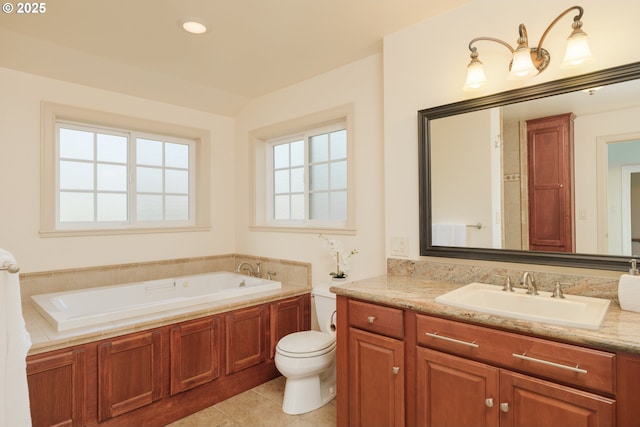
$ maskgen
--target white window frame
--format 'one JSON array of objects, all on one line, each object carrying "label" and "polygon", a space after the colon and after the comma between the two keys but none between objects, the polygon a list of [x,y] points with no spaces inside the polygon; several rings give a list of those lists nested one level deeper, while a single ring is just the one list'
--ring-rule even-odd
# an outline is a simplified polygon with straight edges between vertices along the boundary
[{"label": "white window frame", "polygon": [[[301,118],[255,130],[250,133],[251,150],[253,159],[252,178],[252,203],[254,214],[250,229],[256,231],[286,231],[315,233],[316,232],[331,232],[339,234],[356,234],[354,197],[355,191],[355,164],[354,151],[355,141],[353,129],[353,108],[351,104]],[[347,220],[314,220],[308,218],[309,186],[307,137],[330,132],[346,128],[347,137]],[[305,220],[273,220],[273,175],[272,150],[273,144],[305,138],[305,206]]]},{"label": "white window frame", "polygon": [[[41,223],[40,236],[50,237],[168,232],[209,230],[210,223],[210,132],[206,130],[112,114],[51,103],[43,101],[41,109],[42,132],[41,147],[42,151],[41,172]],[[128,193],[135,188],[135,138],[146,138],[166,142],[190,143],[190,168],[189,184],[190,204],[190,219],[186,221],[135,221],[135,193],[129,195],[128,222],[80,222],[60,223],[58,215],[59,190],[58,173],[59,164],[58,145],[58,124],[64,127],[78,127],[96,131],[103,130],[107,133],[116,132],[129,135],[130,153],[134,152],[128,161],[129,179]]]}]

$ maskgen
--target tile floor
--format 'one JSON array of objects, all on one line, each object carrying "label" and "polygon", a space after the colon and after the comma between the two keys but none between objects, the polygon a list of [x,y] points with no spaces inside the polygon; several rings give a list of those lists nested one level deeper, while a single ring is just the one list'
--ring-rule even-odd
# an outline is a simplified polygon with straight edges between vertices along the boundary
[{"label": "tile floor", "polygon": [[172,423],[167,427],[238,427],[242,426],[261,427],[336,427],[336,406],[335,399],[328,404],[314,411],[299,415],[289,415],[282,412],[281,408],[284,390],[285,378],[280,377],[221,402],[192,415]]}]

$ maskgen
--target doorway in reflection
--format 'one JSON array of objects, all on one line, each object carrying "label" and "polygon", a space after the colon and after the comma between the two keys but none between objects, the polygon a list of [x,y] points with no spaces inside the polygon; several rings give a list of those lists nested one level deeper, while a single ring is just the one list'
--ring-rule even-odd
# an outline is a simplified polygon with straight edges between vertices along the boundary
[{"label": "doorway in reflection", "polygon": [[640,255],[640,139],[615,142],[607,144],[607,182],[608,226],[609,232],[607,237],[609,254],[629,255]]}]

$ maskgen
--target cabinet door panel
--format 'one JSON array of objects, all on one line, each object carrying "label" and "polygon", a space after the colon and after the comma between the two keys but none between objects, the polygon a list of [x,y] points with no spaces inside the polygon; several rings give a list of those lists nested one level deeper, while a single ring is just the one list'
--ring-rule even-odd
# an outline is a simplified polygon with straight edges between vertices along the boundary
[{"label": "cabinet door panel", "polygon": [[403,426],[405,405],[404,400],[404,345],[402,341],[355,329],[349,328],[349,381],[350,425],[355,427],[378,426]]},{"label": "cabinet door panel", "polygon": [[493,427],[498,426],[499,420],[498,412],[499,390],[498,386],[499,376],[499,370],[491,366],[423,348],[417,348],[417,425],[428,427]]},{"label": "cabinet door panel", "polygon": [[161,364],[161,333],[156,331],[113,340],[98,346],[98,392],[99,420],[102,421],[139,408],[160,399],[162,383]]},{"label": "cabinet door panel", "polygon": [[279,301],[271,304],[271,310],[270,357],[273,358],[275,354],[275,349],[277,344],[280,339],[289,334],[310,329],[310,299],[309,295],[303,295],[301,296]]},{"label": "cabinet door panel", "polygon": [[226,331],[226,374],[228,375],[241,370],[261,363],[266,361],[267,349],[266,347],[267,343],[266,336],[268,324],[268,310],[266,305],[259,306],[234,311],[225,315]]},{"label": "cabinet door panel", "polygon": [[220,355],[219,318],[215,317],[180,325],[172,328],[170,336],[170,347],[171,381],[170,391],[171,395],[193,388],[211,381],[219,377],[220,373]]},{"label": "cabinet door panel", "polygon": [[500,371],[500,388],[501,404],[508,405],[509,410],[501,413],[501,427],[553,427],[557,426],[570,427],[611,427],[615,425],[615,401],[593,394],[507,371]]},{"label": "cabinet door panel", "polygon": [[84,350],[77,350],[43,357],[27,358],[27,377],[29,389],[32,423],[33,427],[48,426],[84,426],[85,402],[85,372],[86,358]]},{"label": "cabinet door panel", "polygon": [[574,115],[570,113],[527,121],[528,183],[529,223],[529,250],[572,252],[575,245],[573,210],[573,163]]}]

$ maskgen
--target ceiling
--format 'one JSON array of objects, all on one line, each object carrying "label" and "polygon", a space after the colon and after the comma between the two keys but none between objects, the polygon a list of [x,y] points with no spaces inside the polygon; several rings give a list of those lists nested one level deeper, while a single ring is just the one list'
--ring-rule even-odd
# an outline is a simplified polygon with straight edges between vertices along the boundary
[{"label": "ceiling", "polygon": [[[212,112],[232,115],[247,101],[382,51],[383,36],[468,3],[472,0],[108,0],[54,0],[46,3],[46,12],[40,15],[0,14],[1,47],[0,66],[148,98],[171,102]],[[185,18],[196,18],[207,24],[209,31],[202,35],[187,34],[179,25]]]}]

